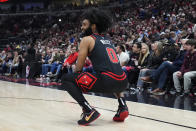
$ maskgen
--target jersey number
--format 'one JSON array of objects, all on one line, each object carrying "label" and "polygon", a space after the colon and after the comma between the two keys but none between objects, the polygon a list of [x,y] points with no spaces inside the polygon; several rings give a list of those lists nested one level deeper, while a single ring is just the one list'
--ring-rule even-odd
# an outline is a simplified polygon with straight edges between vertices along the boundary
[{"label": "jersey number", "polygon": [[106,48],[108,56],[109,56],[111,62],[115,63],[119,63],[118,57],[117,56],[113,48]]}]

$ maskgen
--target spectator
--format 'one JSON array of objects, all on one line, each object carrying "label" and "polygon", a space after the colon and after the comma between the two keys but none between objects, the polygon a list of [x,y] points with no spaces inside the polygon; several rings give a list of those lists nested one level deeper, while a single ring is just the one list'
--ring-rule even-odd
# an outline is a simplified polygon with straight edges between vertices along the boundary
[{"label": "spectator", "polygon": [[75,46],[74,48],[73,46],[72,50],[71,54],[70,54],[63,64],[64,69],[65,68],[68,68],[68,72],[71,73],[72,73],[74,68],[74,63],[76,62],[78,55],[78,53]]},{"label": "spectator", "polygon": [[142,43],[142,47],[139,58],[138,63],[138,68],[141,69],[146,68],[148,63],[148,60],[150,53],[148,45],[144,43]]},{"label": "spectator", "polygon": [[116,50],[117,53],[120,61],[120,65],[122,66],[126,66],[129,60],[129,56],[126,52],[125,54],[125,47],[122,45],[117,45]]},{"label": "spectator", "polygon": [[[64,62],[65,56],[64,52],[61,50],[60,49],[59,57],[57,54],[56,58],[53,59],[56,59],[54,63],[52,64],[50,72],[52,73],[50,73],[53,77],[58,75],[62,67],[62,63]],[[56,74],[55,72],[56,69]]]},{"label": "spectator", "polygon": [[137,88],[143,88],[144,84],[144,83],[141,79],[141,78],[150,74],[154,71],[161,65],[163,57],[162,54],[163,46],[162,48],[162,43],[160,42],[154,42],[156,43],[152,44],[152,47],[153,51],[150,56],[148,60],[148,64],[147,67],[141,70],[140,71],[137,83]]},{"label": "spectator", "polygon": [[14,57],[12,63],[12,65],[10,65],[10,69],[9,73],[12,74],[14,74],[16,77],[18,74],[17,70],[18,72],[19,61],[19,56],[17,51],[14,51]]},{"label": "spectator", "polygon": [[7,52],[8,52],[12,50],[9,44],[7,44],[5,49],[3,50]]},{"label": "spectator", "polygon": [[141,49],[142,46],[141,43],[134,43],[132,48],[132,52],[131,52],[129,57],[130,57],[129,61],[125,69],[125,71],[128,71],[129,73],[130,69],[131,69],[137,66],[138,65],[138,61]]},{"label": "spectator", "polygon": [[179,70],[182,65],[184,58],[184,56],[186,52],[186,44],[182,43],[183,48],[184,49],[180,50],[179,54],[173,62],[171,61],[166,61],[161,64],[150,76],[140,78],[144,81],[149,82],[153,82],[157,83],[157,88],[154,89],[151,93],[155,95],[163,95],[165,93],[164,89],[163,89],[167,81],[169,76],[175,72]]},{"label": "spectator", "polygon": [[[7,73],[7,69],[10,69],[11,65],[12,67],[13,60],[13,56],[12,52],[8,52],[8,54],[5,60],[5,61],[2,66],[2,74]],[[9,76],[11,74],[11,70],[9,70],[8,73]]]},{"label": "spectator", "polygon": [[184,78],[184,94],[182,95],[188,95],[190,94],[191,84],[191,78],[194,77],[194,74],[196,70],[196,40],[192,39],[189,40],[185,43],[187,47],[187,54],[185,56],[183,64],[180,70],[180,71],[175,72],[173,75],[174,86],[177,92],[177,93],[181,93],[182,91],[182,87],[180,83],[180,79]]},{"label": "spectator", "polygon": [[3,66],[1,65],[5,62],[6,56],[6,52],[3,50],[0,55],[0,66]]},{"label": "spectator", "polygon": [[[46,75],[49,76],[52,74],[51,69],[52,65],[56,66],[54,65],[56,65],[56,60],[57,60],[59,56],[58,52],[58,48],[54,48],[51,58],[49,59],[47,64],[43,64],[42,67],[42,77],[45,77]],[[50,72],[49,70],[50,68]]]},{"label": "spectator", "polygon": [[128,73],[128,80],[131,85],[132,83],[132,87],[134,86],[135,88],[135,82],[136,84],[139,74],[140,70],[146,68],[148,63],[148,61],[150,54],[148,45],[144,43],[142,43],[142,46],[138,61],[138,65]]}]

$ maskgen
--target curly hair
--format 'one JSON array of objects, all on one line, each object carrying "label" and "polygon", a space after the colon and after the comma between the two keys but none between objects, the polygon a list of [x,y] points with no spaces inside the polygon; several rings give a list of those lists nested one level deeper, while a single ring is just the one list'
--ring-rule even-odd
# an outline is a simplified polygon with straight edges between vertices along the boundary
[{"label": "curly hair", "polygon": [[107,31],[111,26],[112,24],[112,20],[110,16],[109,17],[109,12],[104,11],[97,8],[91,8],[87,10],[82,14],[81,18],[84,20],[85,19],[89,20],[89,21],[91,25],[94,24],[96,25],[96,30],[97,28],[98,33],[103,33]]}]

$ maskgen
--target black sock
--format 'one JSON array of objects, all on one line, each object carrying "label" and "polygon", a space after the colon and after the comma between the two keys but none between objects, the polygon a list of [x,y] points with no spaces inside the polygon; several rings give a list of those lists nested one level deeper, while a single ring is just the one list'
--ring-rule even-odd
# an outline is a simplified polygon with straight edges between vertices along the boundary
[{"label": "black sock", "polygon": [[127,107],[126,102],[124,97],[120,97],[119,99],[118,97],[119,106],[122,107],[126,107],[126,105]]},{"label": "black sock", "polygon": [[66,89],[69,94],[75,99],[82,108],[84,112],[88,112],[87,113],[92,111],[92,108],[88,103],[84,97],[81,89],[72,81],[74,81],[73,77],[74,78],[72,74],[68,75],[70,74],[66,75],[65,74],[62,78],[63,87],[62,85],[62,87]]},{"label": "black sock", "polygon": [[84,103],[79,103],[82,108],[84,112],[88,113],[92,111],[92,107],[87,103],[89,102],[82,102]]}]

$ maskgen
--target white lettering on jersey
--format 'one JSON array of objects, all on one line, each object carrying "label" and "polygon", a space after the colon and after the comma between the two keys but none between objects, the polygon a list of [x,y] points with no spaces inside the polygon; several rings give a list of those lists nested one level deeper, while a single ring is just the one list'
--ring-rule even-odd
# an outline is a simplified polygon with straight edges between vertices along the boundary
[{"label": "white lettering on jersey", "polygon": [[104,44],[109,44],[110,45],[111,44],[109,40],[99,40]]}]

